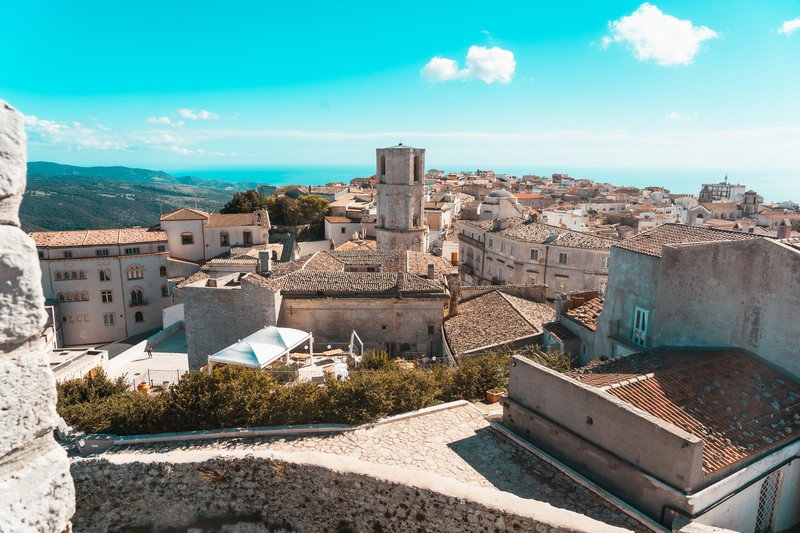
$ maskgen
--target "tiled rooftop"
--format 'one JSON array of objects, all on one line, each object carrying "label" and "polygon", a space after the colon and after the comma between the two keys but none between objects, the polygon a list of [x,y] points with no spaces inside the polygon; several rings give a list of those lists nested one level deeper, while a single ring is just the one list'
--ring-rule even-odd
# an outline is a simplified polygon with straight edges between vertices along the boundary
[{"label": "tiled rooftop", "polygon": [[285,295],[289,293],[318,295],[333,294],[360,294],[409,295],[416,294],[441,295],[446,294],[443,287],[414,275],[405,273],[373,273],[331,272],[299,270],[286,275],[269,280],[270,287],[276,290],[280,290]]},{"label": "tiled rooftop", "polygon": [[328,223],[335,224],[340,224],[353,223],[353,220],[350,219],[346,217],[336,216],[326,216],[325,219]]},{"label": "tiled rooftop", "polygon": [[198,210],[186,208],[183,208],[169,213],[163,214],[160,218],[161,221],[176,221],[199,220],[204,220],[208,219],[209,215],[208,213]]},{"label": "tiled rooftop", "polygon": [[29,234],[38,247],[60,247],[93,246],[160,242],[167,242],[166,234],[162,231],[157,231],[146,228],[122,228],[124,229],[67,231],[57,232],[33,232]]},{"label": "tiled rooftop", "polygon": [[542,324],[554,320],[555,312],[548,306],[508,295],[497,290],[461,303],[458,307],[458,315],[445,320],[444,328],[447,341],[454,354],[462,354],[478,348],[503,344],[521,338],[536,335],[542,332]]},{"label": "tiled rooftop", "polygon": [[543,324],[543,329],[549,332],[556,337],[562,341],[566,341],[572,339],[577,338],[577,336],[565,327],[565,326],[558,322],[551,322],[549,323]]},{"label": "tiled rooftop", "polygon": [[545,243],[568,247],[601,250],[609,250],[615,241],[583,233],[535,222],[525,221],[520,218],[512,218],[505,221],[509,224],[507,228],[495,231],[492,230],[494,221],[460,221],[465,225],[474,227],[523,242],[544,244]]},{"label": "tiled rooftop", "polygon": [[639,353],[602,363],[594,363],[567,374],[571,377],[588,385],[599,388],[654,416],[688,431],[704,441],[703,456],[703,471],[707,475],[800,437],[800,384],[764,365],[737,349],[694,350],[690,349],[659,349]]},{"label": "tiled rooftop", "polygon": [[595,332],[597,325],[597,319],[602,311],[604,299],[600,297],[596,297],[589,300],[583,304],[568,310],[564,311],[564,314],[588,329]]},{"label": "tiled rooftop", "polygon": [[689,226],[681,224],[665,224],[641,233],[614,245],[616,247],[655,257],[661,257],[663,245],[725,241],[745,240],[759,237],[745,233],[715,229],[697,226]]},{"label": "tiled rooftop", "polygon": [[739,205],[731,202],[702,202],[701,205],[711,212],[720,212],[735,211],[740,209]]},{"label": "tiled rooftop", "polygon": [[209,279],[210,275],[207,273],[202,271],[198,271],[187,278],[176,286],[176,288],[182,288],[193,283],[203,280]]},{"label": "tiled rooftop", "polygon": [[215,213],[210,215],[206,227],[233,227],[252,226],[257,225],[254,219],[255,218],[253,213],[224,214]]}]

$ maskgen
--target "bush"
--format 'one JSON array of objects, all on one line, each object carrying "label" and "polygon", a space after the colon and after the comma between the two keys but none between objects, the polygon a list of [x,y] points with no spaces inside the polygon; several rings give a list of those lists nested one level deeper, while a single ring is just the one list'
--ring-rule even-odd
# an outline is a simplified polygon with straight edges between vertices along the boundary
[{"label": "bush", "polygon": [[510,353],[490,352],[484,355],[470,356],[462,356],[461,360],[453,375],[453,379],[448,396],[453,399],[460,399],[475,400],[484,398],[485,392],[491,389],[501,387],[507,387],[510,362]]},{"label": "bush", "polygon": [[81,379],[74,379],[61,383],[57,383],[58,409],[61,409],[67,406],[88,402],[93,402],[103,398],[125,393],[128,388],[123,376],[111,381],[103,369],[97,368],[89,375]]},{"label": "bush", "polygon": [[368,350],[359,365],[358,370],[393,370],[397,369],[397,365],[390,359],[387,352],[383,350]]},{"label": "bush", "polygon": [[540,345],[526,347],[519,351],[518,354],[546,367],[559,372],[564,373],[569,371],[573,368],[571,355],[562,351],[545,352]]}]

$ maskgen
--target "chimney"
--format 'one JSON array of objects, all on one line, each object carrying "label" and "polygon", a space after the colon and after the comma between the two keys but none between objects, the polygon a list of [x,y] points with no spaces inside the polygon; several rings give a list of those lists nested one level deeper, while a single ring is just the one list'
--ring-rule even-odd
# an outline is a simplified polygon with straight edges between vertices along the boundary
[{"label": "chimney", "polygon": [[461,297],[461,285],[459,276],[451,274],[447,276],[447,282],[450,293],[450,297],[448,314],[448,318],[458,315],[458,307]]},{"label": "chimney", "polygon": [[559,293],[555,300],[555,308],[556,320],[558,320],[558,317],[563,313],[566,299],[566,295]]},{"label": "chimney", "polygon": [[269,250],[260,250],[258,254],[259,258],[258,265],[258,273],[261,274],[267,273],[271,271],[271,258],[272,252]]},{"label": "chimney", "polygon": [[427,273],[427,277],[432,280],[435,278],[435,267],[433,263],[429,263],[428,266]]},{"label": "chimney", "polygon": [[790,238],[791,234],[791,222],[788,218],[784,218],[779,224],[777,230],[777,239],[786,239]]}]

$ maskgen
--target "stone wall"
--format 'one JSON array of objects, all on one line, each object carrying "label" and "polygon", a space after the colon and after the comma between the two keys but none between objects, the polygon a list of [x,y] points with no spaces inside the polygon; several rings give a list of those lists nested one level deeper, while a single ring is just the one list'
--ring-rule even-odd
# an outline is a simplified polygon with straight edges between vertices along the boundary
[{"label": "stone wall", "polygon": [[74,490],[65,453],[52,437],[57,418],[56,409],[55,381],[45,354],[36,348],[46,318],[38,257],[34,243],[19,227],[18,211],[26,184],[26,142],[21,114],[0,99],[0,255],[0,391],[0,411],[2,415],[0,427],[0,531],[61,531],[65,529],[74,510]]},{"label": "stone wall", "polygon": [[623,530],[548,504],[419,472],[409,472],[400,468],[364,463],[351,458],[314,453],[257,453],[253,455],[229,453],[213,457],[213,452],[175,452],[154,456],[122,455],[76,460],[71,467],[77,490],[77,511],[74,519],[75,529],[81,531],[195,529],[201,531],[239,530],[244,531],[309,531],[348,532],[417,531],[518,531],[552,532],[589,531],[601,533]]}]

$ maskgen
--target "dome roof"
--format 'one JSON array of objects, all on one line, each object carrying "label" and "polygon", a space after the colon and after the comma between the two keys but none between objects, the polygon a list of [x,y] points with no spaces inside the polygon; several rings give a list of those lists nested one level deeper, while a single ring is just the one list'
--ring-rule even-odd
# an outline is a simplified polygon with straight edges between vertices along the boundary
[{"label": "dome roof", "polygon": [[500,189],[495,191],[494,191],[488,195],[488,197],[493,198],[516,198],[513,194],[508,191],[504,189]]}]

